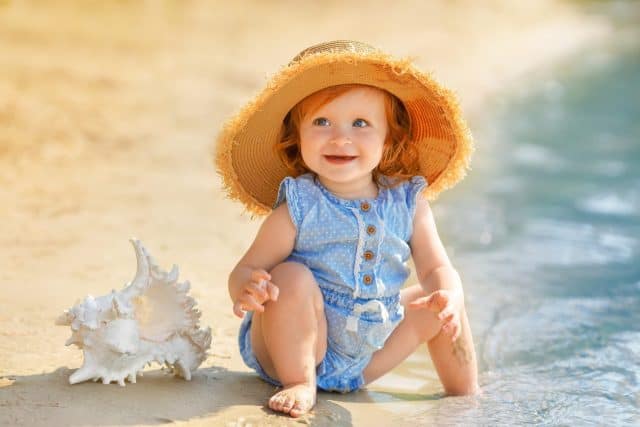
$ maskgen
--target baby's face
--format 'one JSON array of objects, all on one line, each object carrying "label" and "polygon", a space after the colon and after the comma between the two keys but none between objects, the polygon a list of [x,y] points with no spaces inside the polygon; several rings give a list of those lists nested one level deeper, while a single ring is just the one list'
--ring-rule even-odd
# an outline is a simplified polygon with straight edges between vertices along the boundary
[{"label": "baby's face", "polygon": [[346,92],[302,118],[300,125],[300,140],[302,157],[306,165],[321,177],[336,183],[349,183],[361,180],[371,179],[373,169],[379,164],[383,151],[384,142],[387,134],[387,124],[383,93],[379,90],[368,87],[357,87]]}]

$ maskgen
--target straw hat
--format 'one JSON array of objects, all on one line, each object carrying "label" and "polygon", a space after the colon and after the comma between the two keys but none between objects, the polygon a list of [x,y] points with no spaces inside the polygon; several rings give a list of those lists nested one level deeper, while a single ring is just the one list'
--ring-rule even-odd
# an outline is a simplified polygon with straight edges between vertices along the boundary
[{"label": "straw hat", "polygon": [[384,89],[400,99],[408,112],[411,123],[412,139],[418,148],[421,173],[430,185],[423,192],[427,199],[434,200],[440,192],[454,185],[466,175],[473,146],[471,134],[463,118],[455,95],[435,81],[431,76],[420,71],[407,59],[396,59],[366,44],[354,41],[339,40],[312,46],[302,51],[270,80],[263,91],[225,125],[218,138],[215,157],[215,163],[229,197],[241,201],[252,214],[263,215],[269,213],[276,198],[279,184],[288,172],[273,148],[279,137],[284,119],[290,109],[307,96],[327,87],[344,84],[364,84]]}]

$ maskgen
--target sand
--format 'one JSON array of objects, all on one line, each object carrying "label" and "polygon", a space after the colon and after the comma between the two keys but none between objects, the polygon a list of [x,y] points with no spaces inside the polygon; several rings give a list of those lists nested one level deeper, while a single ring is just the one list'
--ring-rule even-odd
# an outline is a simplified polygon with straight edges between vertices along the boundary
[{"label": "sand", "polygon": [[[363,425],[410,424],[406,415],[439,398],[440,386],[431,367],[423,367],[434,388],[425,399],[399,399],[381,387],[346,395],[321,393],[314,413],[297,422],[271,412],[264,406],[273,388],[259,380],[242,362],[235,342],[239,319],[233,316],[226,286],[227,276],[252,239],[260,222],[243,213],[241,206],[226,200],[211,162],[212,143],[223,121],[254,95],[274,71],[305,46],[325,40],[344,38],[363,40],[401,56],[414,56],[419,65],[458,93],[464,110],[471,119],[482,112],[484,102],[498,91],[526,82],[555,60],[607,36],[611,29],[600,17],[588,15],[569,3],[539,0],[535,2],[488,1],[424,2],[370,2],[346,7],[334,0],[301,8],[299,2],[107,2],[58,2],[57,6],[14,1],[0,1],[0,301],[0,425],[144,425],[174,422],[183,425],[295,425],[300,422],[316,425]],[[127,238],[139,237],[163,267],[179,264],[182,279],[188,279],[203,315],[202,324],[212,328],[213,342],[210,354],[191,382],[167,376],[154,365],[137,383],[125,386],[94,384],[67,385],[68,375],[81,364],[81,351],[63,345],[71,330],[53,324],[55,317],[86,294],[101,295],[124,285],[135,273],[135,257]]]}]

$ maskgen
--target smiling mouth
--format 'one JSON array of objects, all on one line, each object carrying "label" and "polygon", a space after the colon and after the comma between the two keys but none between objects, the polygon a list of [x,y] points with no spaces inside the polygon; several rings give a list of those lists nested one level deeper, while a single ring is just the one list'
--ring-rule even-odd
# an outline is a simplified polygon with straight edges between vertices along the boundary
[{"label": "smiling mouth", "polygon": [[328,162],[333,163],[340,164],[347,163],[355,159],[356,159],[357,156],[343,156],[329,155],[325,155],[324,157]]}]

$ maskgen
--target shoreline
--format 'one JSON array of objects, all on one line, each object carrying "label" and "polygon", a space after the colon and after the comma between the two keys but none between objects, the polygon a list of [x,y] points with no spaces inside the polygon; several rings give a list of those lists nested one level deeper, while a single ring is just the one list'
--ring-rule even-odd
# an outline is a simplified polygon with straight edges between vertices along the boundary
[{"label": "shoreline", "polygon": [[[482,9],[436,1],[423,9],[386,17],[383,3],[374,3],[370,10],[294,11],[284,2],[269,7],[256,3],[249,18],[237,4],[211,12],[200,2],[178,11],[174,22],[166,10],[114,9],[103,10],[102,25],[118,25],[113,32],[81,20],[98,12],[64,6],[32,14],[32,6],[0,5],[0,41],[0,47],[9,54],[0,59],[0,99],[10,100],[0,107],[0,141],[9,141],[0,151],[0,213],[4,219],[0,260],[0,304],[8,309],[0,315],[3,343],[0,347],[0,423],[8,425],[154,424],[171,421],[183,425],[299,424],[263,408],[272,389],[242,364],[235,341],[239,320],[233,316],[226,289],[226,276],[256,232],[259,221],[251,221],[239,206],[225,199],[209,157],[211,143],[222,121],[253,96],[268,76],[297,49],[293,45],[305,46],[330,35],[364,39],[400,56],[417,56],[416,63],[459,94],[464,112],[471,116],[481,113],[484,102],[500,89],[524,78],[611,32],[607,22],[562,2],[544,1],[519,6],[497,1]],[[52,325],[56,316],[86,294],[101,295],[123,286],[135,273],[135,259],[126,239],[135,233],[165,269],[173,263],[180,265],[180,280],[189,280],[202,315],[201,326],[212,326],[213,341],[210,354],[191,382],[165,377],[154,364],[136,384],[102,386],[91,383],[68,386],[68,375],[81,364],[81,351],[63,346],[70,330]],[[322,393],[310,422],[317,425],[367,425],[380,418],[408,425],[408,416],[432,404],[375,384],[368,391],[345,395]],[[287,33],[266,33],[255,25],[263,21],[282,29],[291,18],[283,12],[298,13],[299,21],[325,25],[311,35],[304,24],[292,25]],[[396,28],[388,38],[364,27],[345,30],[360,11],[370,21]],[[428,373],[435,389],[424,399],[437,401],[440,393],[436,375]],[[147,14],[146,28],[128,27]],[[267,40],[259,50],[254,48],[255,40]],[[93,46],[95,55],[91,62],[86,59]]]}]

